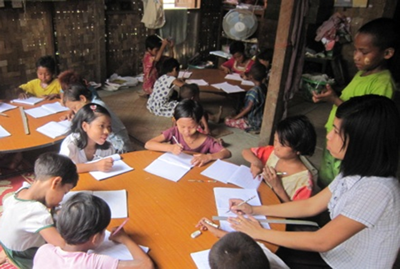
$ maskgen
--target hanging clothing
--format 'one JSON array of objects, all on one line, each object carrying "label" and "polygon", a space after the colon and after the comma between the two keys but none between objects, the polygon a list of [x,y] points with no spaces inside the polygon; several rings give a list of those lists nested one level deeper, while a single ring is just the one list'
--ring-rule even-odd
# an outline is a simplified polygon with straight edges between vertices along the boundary
[{"label": "hanging clothing", "polygon": [[147,28],[152,29],[157,29],[162,27],[165,23],[165,17],[163,8],[163,4],[162,0],[142,0],[143,2],[144,13],[141,22],[144,23]]}]

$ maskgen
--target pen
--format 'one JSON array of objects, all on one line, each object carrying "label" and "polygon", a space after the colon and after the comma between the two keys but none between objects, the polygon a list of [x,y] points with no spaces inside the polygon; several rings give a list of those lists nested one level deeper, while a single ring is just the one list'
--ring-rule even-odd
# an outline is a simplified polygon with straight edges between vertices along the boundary
[{"label": "pen", "polygon": [[4,113],[0,113],[1,116],[8,117],[8,115]]},{"label": "pen", "polygon": [[175,136],[172,136],[172,137],[176,143],[176,144],[182,148],[183,148],[181,144],[180,144]]},{"label": "pen", "polygon": [[129,218],[126,218],[124,222],[110,235],[114,235],[122,229],[124,225],[128,222]]},{"label": "pen", "polygon": [[164,39],[160,36],[156,34],[154,35],[156,36],[160,39],[162,40]]},{"label": "pen", "polygon": [[[251,197],[244,201],[243,201],[236,206],[240,206],[248,202],[256,197],[256,195],[255,195]],[[231,210],[230,209],[225,213],[229,213]]]}]

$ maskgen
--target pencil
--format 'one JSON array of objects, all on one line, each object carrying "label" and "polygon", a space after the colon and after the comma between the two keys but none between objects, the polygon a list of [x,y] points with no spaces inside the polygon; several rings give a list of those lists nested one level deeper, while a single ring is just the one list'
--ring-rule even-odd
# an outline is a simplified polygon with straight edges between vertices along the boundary
[{"label": "pencil", "polygon": [[175,136],[172,136],[172,137],[177,145],[181,147],[182,148],[183,148],[181,144],[180,144]]},{"label": "pencil", "polygon": [[[248,202],[256,197],[256,195],[255,195],[251,197],[244,201],[243,201],[236,206],[240,206]],[[229,213],[231,210],[230,209],[225,213]]]},{"label": "pencil", "polygon": [[160,36],[156,34],[154,35],[156,36],[160,39],[162,40],[164,39]]},{"label": "pencil", "polygon": [[110,235],[114,235],[122,229],[124,225],[128,222],[129,218],[126,218],[124,222]]},{"label": "pencil", "polygon": [[8,115],[4,113],[1,113],[0,111],[0,115],[6,117],[8,117]]}]

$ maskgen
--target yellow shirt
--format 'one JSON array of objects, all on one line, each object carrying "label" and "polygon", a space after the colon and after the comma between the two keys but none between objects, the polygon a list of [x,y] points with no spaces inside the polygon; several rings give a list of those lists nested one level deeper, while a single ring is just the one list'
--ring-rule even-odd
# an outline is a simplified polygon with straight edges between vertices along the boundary
[{"label": "yellow shirt", "polygon": [[58,80],[59,79],[53,79],[53,80],[45,89],[41,87],[41,83],[40,79],[34,79],[25,84],[19,85],[21,86],[18,87],[29,93],[37,97],[40,97],[52,94],[59,94],[61,89],[61,86]]}]

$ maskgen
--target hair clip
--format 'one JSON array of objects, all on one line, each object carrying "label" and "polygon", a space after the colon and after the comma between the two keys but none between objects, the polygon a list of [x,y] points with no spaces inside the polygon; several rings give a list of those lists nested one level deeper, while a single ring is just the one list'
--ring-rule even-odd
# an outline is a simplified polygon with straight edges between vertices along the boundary
[{"label": "hair clip", "polygon": [[97,106],[98,105],[90,105],[90,109],[94,111],[96,110]]}]

